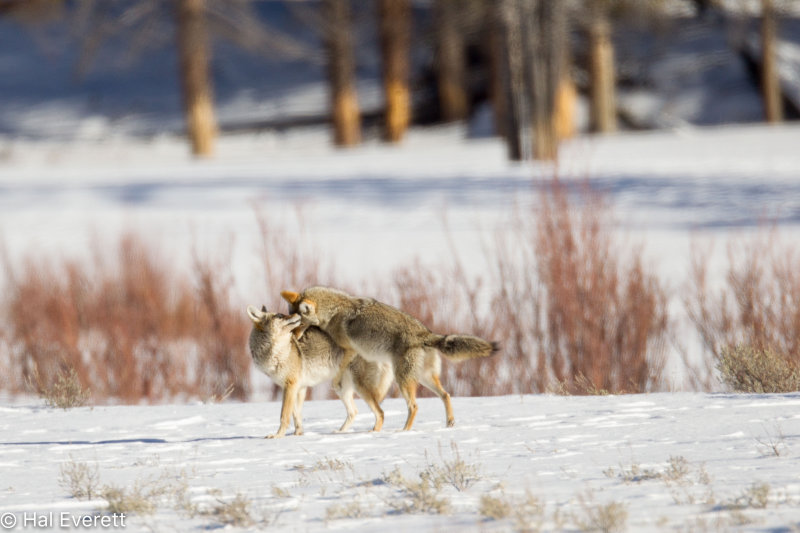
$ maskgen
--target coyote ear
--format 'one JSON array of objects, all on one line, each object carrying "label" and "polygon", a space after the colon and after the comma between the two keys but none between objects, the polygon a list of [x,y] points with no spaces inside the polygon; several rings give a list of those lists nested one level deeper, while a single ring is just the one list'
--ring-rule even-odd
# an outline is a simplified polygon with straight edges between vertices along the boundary
[{"label": "coyote ear", "polygon": [[266,313],[265,307],[263,313],[256,308],[252,306],[248,306],[247,311],[248,316],[254,323],[258,324]]},{"label": "coyote ear", "polygon": [[282,291],[281,296],[289,303],[293,305],[300,299],[300,294],[290,291]]},{"label": "coyote ear", "polygon": [[267,310],[265,305],[262,305],[261,311],[266,314]]}]

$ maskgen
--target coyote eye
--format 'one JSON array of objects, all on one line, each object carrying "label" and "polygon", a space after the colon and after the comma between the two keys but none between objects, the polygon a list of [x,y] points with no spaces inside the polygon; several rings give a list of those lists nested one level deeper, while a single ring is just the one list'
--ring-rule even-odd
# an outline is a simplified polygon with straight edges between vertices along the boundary
[{"label": "coyote eye", "polygon": [[299,312],[304,315],[310,314],[311,310],[311,309],[310,305],[304,302],[300,304],[299,308]]}]

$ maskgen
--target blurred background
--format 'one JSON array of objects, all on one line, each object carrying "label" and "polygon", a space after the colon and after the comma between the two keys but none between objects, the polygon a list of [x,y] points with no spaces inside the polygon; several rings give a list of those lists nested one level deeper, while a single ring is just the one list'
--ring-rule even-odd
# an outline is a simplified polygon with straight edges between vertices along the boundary
[{"label": "blurred background", "polygon": [[474,333],[502,342],[503,353],[489,361],[447,366],[443,383],[455,395],[554,392],[571,394],[724,389],[721,363],[741,345],[755,353],[775,352],[791,374],[800,362],[800,277],[795,273],[800,186],[800,0],[0,0],[0,243],[2,247],[0,370],[9,377],[2,394],[43,393],[68,385],[99,402],[274,397],[275,390],[264,376],[251,376],[246,305],[283,309],[278,292],[323,283],[385,300],[410,312],[436,331]]},{"label": "blurred background", "polygon": [[798,119],[800,106],[798,2],[791,0],[587,0],[583,1],[373,0],[360,2],[295,0],[1,0],[0,37],[2,41],[0,130],[6,150],[11,138],[102,140],[123,135],[142,137],[185,134],[194,155],[212,156],[217,136],[238,132],[278,131],[329,124],[331,143],[347,147],[375,137],[399,143],[408,127],[466,120],[470,136],[500,135],[508,141],[510,158],[553,158],[557,141],[581,133]]}]

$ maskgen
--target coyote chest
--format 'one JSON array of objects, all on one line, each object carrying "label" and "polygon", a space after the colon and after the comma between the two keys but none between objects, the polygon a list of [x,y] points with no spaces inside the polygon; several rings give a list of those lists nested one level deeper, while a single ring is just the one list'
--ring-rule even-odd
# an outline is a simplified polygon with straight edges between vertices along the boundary
[{"label": "coyote chest", "polygon": [[293,358],[292,350],[295,349],[289,336],[275,338],[268,333],[254,328],[250,337],[251,353],[255,364],[260,370],[283,387],[288,376],[297,373],[292,363]]}]

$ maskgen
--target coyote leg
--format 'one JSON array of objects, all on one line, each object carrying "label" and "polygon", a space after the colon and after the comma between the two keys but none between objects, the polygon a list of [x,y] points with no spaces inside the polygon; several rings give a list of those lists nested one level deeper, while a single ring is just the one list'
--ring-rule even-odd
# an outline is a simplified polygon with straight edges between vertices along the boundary
[{"label": "coyote leg", "polygon": [[354,400],[354,389],[350,380],[351,378],[348,376],[339,388],[334,387],[338,395],[345,405],[347,414],[346,419],[343,424],[339,429],[338,432],[343,432],[348,430],[351,426],[358,412]]},{"label": "coyote leg", "polygon": [[375,415],[375,422],[374,426],[371,431],[376,432],[381,431],[384,421],[384,413],[377,400],[371,393],[361,394],[363,400],[367,403],[369,407]]},{"label": "coyote leg", "polygon": [[333,385],[334,389],[338,390],[343,387],[343,380],[345,372],[347,371],[350,364],[356,355],[355,351],[351,349],[345,349],[343,355],[336,375],[333,381]]},{"label": "coyote leg", "polygon": [[439,396],[442,400],[445,406],[447,427],[453,427],[455,422],[449,393],[446,392],[442,386],[438,374],[432,374],[425,377],[421,382],[423,386],[424,386]]},{"label": "coyote leg", "polygon": [[298,436],[303,434],[302,413],[303,406],[307,393],[307,386],[298,388],[296,401],[293,412],[293,416],[295,428],[294,435]]},{"label": "coyote leg", "polygon": [[398,383],[400,390],[407,403],[408,409],[408,416],[403,430],[406,431],[410,430],[413,424],[418,408],[416,401],[416,394],[417,384],[413,379],[409,379],[401,383],[399,381]]},{"label": "coyote leg", "polygon": [[294,413],[294,404],[297,397],[298,387],[295,381],[287,381],[283,391],[283,398],[280,417],[280,425],[277,433],[268,435],[266,438],[280,438],[285,436],[287,430],[293,413]]}]

